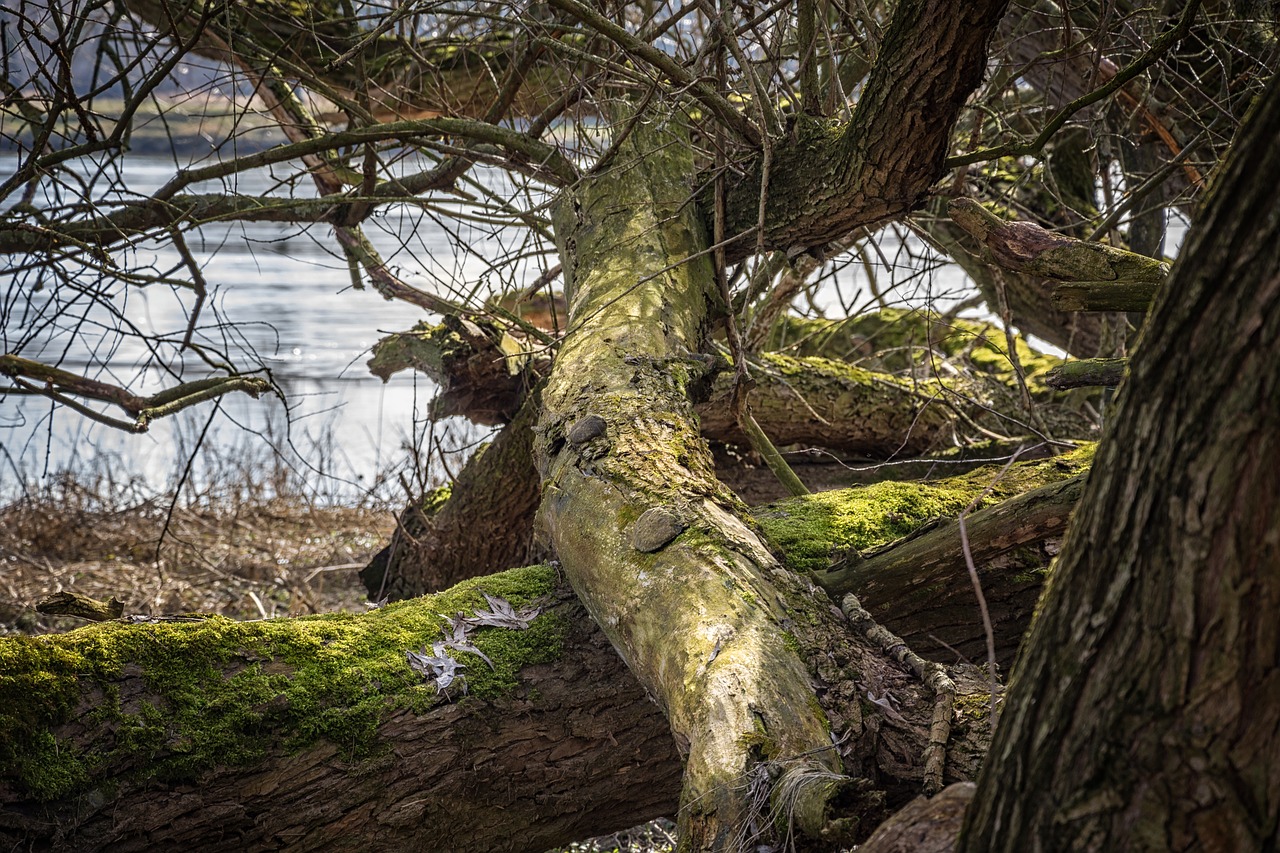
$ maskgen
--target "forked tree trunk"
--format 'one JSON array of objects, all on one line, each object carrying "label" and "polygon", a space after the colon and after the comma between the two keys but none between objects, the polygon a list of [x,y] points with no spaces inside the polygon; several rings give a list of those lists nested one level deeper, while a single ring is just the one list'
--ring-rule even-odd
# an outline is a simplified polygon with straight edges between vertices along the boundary
[{"label": "forked tree trunk", "polygon": [[1109,433],[1102,441],[1084,497],[1012,681],[1008,704],[961,841],[965,851],[1088,850],[1268,850],[1280,847],[1280,617],[1280,282],[1280,82],[1276,78],[1247,120],[1144,332]]}]

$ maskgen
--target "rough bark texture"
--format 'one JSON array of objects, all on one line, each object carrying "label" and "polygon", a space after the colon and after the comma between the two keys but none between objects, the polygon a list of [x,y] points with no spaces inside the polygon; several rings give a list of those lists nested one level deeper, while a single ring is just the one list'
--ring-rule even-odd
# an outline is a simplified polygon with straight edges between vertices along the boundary
[{"label": "rough bark texture", "polygon": [[[544,486],[541,516],[570,582],[642,684],[658,699],[687,758],[680,817],[682,847],[695,850],[734,849],[752,818],[745,780],[768,754],[786,771],[838,773],[841,768],[803,663],[784,637],[788,609],[770,575],[785,573],[741,516],[743,508],[715,478],[712,458],[699,433],[689,396],[690,358],[701,347],[702,327],[716,291],[701,223],[687,202],[693,163],[687,141],[677,125],[655,119],[637,127],[620,149],[619,165],[559,200],[555,224],[569,294],[570,324],[545,390],[535,449]],[[834,781],[800,786],[788,806],[805,832],[820,830]]]},{"label": "rough bark texture", "polygon": [[[370,613],[239,624],[218,618],[143,625],[105,623],[57,636],[0,640],[0,839],[6,848],[72,851],[245,850],[408,851],[534,851],[674,812],[681,762],[663,718],[553,570],[541,567],[492,576],[440,596],[397,604]],[[465,661],[470,696],[455,681],[446,700],[407,666],[405,654],[446,638],[441,614],[484,607],[478,588],[503,596],[517,607],[543,596],[544,613],[525,631],[487,627],[470,638],[499,668],[493,673],[478,656],[449,651]]]},{"label": "rough bark texture", "polygon": [[536,398],[529,399],[513,421],[499,432],[492,443],[470,458],[450,490],[447,499],[428,507],[409,505],[401,515],[389,545],[359,574],[372,600],[399,600],[447,588],[462,580],[521,565],[541,557],[541,550],[535,537],[533,522],[540,495],[537,477],[532,460],[532,424],[537,416]]},{"label": "rough bark texture", "polygon": [[[961,3],[950,0],[908,0],[897,5],[879,48],[878,57],[848,125],[799,118],[792,138],[776,150],[769,175],[764,222],[764,248],[787,251],[823,245],[857,228],[902,216],[918,206],[942,173],[953,127],[962,106],[986,73],[988,43],[1005,10],[1006,0]],[[746,179],[733,182],[726,199],[726,235],[743,235],[726,248],[729,261],[740,259],[756,251],[763,161],[758,161]],[[702,199],[705,211],[714,209],[709,196]]]},{"label": "rough bark texture", "polygon": [[1274,478],[1280,467],[1280,153],[1280,81],[1274,78],[1244,128],[1154,310],[1082,503],[1018,668],[1005,714],[964,831],[963,850],[1262,850],[1280,846],[1280,789],[1274,757],[1280,750],[1280,504]]},{"label": "rough bark texture", "polygon": [[1012,323],[1024,334],[1033,335],[1078,357],[1091,357],[1098,354],[1103,338],[1103,325],[1099,317],[1060,309],[1053,303],[1053,292],[1057,283],[1036,275],[1002,271],[982,258],[980,244],[958,225],[948,218],[934,216],[922,220],[922,226],[950,257],[957,262],[975,283],[989,306],[999,306],[1002,289]]},{"label": "rough bark texture", "polygon": [[952,853],[955,849],[965,812],[973,797],[975,786],[970,783],[955,783],[929,799],[921,798],[914,801],[880,826],[865,844],[859,846],[858,853]]}]

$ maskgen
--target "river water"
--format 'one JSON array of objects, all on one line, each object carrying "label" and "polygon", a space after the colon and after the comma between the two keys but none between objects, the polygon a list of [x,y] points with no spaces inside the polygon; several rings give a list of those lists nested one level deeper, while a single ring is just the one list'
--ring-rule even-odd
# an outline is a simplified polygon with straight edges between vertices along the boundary
[{"label": "river water", "polygon": [[[372,290],[356,290],[328,226],[300,227],[274,223],[210,224],[186,239],[211,291],[197,336],[230,354],[241,367],[263,364],[288,401],[235,394],[225,396],[211,422],[212,402],[154,424],[146,435],[127,434],[35,397],[0,397],[0,498],[6,498],[64,470],[108,472],[115,478],[138,477],[156,489],[177,482],[202,431],[205,450],[192,475],[214,481],[219,473],[205,468],[247,457],[262,458],[265,445],[285,448],[286,462],[321,493],[347,498],[366,487],[374,472],[386,471],[404,456],[406,443],[425,449],[425,410],[435,390],[427,378],[402,372],[385,384],[365,369],[370,347],[385,333],[407,329],[427,315],[411,305],[387,301]],[[171,345],[154,359],[138,337],[116,335],[122,319],[140,332],[182,339],[193,302],[191,291],[154,284],[144,288],[96,278],[111,294],[119,319],[104,310],[84,310],[69,288],[35,291],[33,276],[14,274],[19,259],[8,258],[0,269],[0,344],[3,350],[124,385],[136,393],[151,393],[176,381],[165,367],[191,380],[209,372],[199,360]],[[413,208],[400,206],[369,221],[365,231],[404,280],[424,290],[456,296],[509,290],[540,273],[544,259],[536,256],[511,265],[501,260],[528,249],[526,231],[456,223]],[[146,195],[173,175],[174,164],[162,158],[127,158],[123,182],[133,194]],[[141,243],[111,252],[118,264],[169,270],[181,262],[171,246]],[[289,189],[267,169],[239,175],[234,189],[247,194],[307,195],[306,182]],[[478,177],[498,193],[516,194],[503,173],[480,168]],[[451,424],[452,442],[462,448],[474,442],[477,430]],[[68,309],[60,320],[50,317],[56,299]],[[14,162],[0,163],[0,179],[12,172]],[[217,191],[217,186],[197,186],[192,192]],[[189,281],[191,275],[180,268],[173,276]]]}]

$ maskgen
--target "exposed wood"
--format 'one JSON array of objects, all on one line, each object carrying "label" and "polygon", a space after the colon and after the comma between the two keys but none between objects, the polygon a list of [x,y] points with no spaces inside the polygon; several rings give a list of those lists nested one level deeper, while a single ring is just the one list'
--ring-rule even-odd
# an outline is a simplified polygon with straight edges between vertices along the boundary
[{"label": "exposed wood", "polygon": [[1153,259],[1096,242],[1088,242],[1047,231],[1034,223],[1005,221],[969,197],[951,200],[948,208],[953,220],[984,246],[997,264],[1012,271],[1029,273],[1062,281],[1090,281],[1141,282],[1159,285],[1168,274],[1166,265]]},{"label": "exposed wood", "polygon": [[934,204],[931,216],[920,218],[920,226],[965,272],[973,281],[989,306],[999,306],[1002,294],[1009,308],[1012,324],[1023,333],[1035,336],[1077,357],[1092,357],[1098,354],[1103,337],[1103,318],[1096,315],[1061,310],[1052,303],[1052,293],[1057,282],[1034,274],[1009,272],[991,264],[983,246],[950,218],[939,213],[940,204]]},{"label": "exposed wood", "polygon": [[419,323],[412,330],[387,336],[374,345],[368,365],[370,372],[386,381],[400,370],[413,369],[431,378],[438,387],[437,397],[431,402],[430,417],[434,420],[459,414],[478,424],[493,426],[510,422],[523,402],[530,387],[547,369],[549,359],[542,355],[537,365],[529,364],[533,359],[516,340],[491,324],[480,324],[453,314],[445,314],[440,325]]}]

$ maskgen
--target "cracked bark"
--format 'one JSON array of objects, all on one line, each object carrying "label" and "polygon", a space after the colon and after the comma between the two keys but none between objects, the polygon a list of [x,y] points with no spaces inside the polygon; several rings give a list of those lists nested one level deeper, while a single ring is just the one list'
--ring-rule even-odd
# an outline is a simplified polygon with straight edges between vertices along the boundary
[{"label": "cracked bark", "polygon": [[1280,78],[1273,78],[1246,123],[1150,317],[1085,494],[1013,680],[1013,689],[962,838],[962,850],[1266,849],[1280,844],[1280,800],[1271,757],[1280,749],[1280,640],[1274,616],[1280,605],[1280,504],[1273,481],[1280,462],[1280,216]]}]

